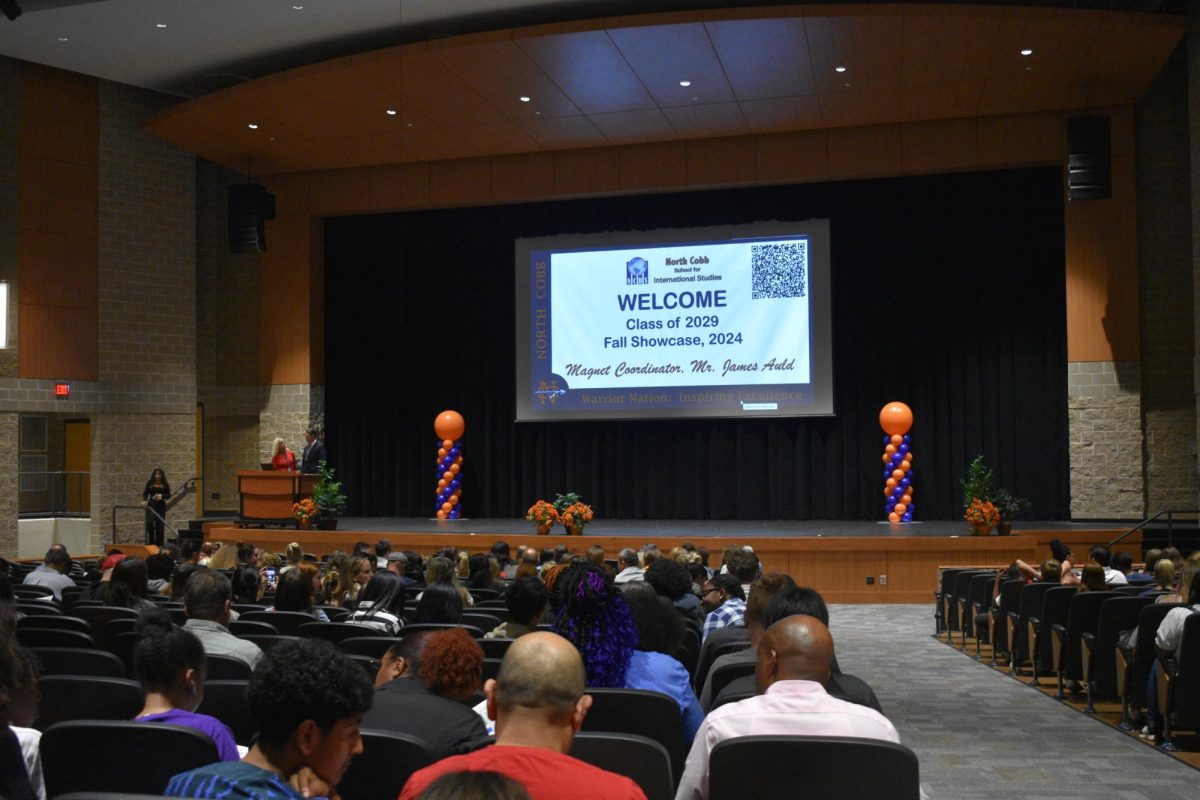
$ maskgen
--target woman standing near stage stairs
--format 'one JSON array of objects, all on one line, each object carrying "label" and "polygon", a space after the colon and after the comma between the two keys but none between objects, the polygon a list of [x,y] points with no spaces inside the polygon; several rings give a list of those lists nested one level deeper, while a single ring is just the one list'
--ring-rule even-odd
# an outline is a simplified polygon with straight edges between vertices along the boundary
[{"label": "woman standing near stage stairs", "polygon": [[145,514],[146,540],[147,544],[162,546],[164,542],[164,522],[167,511],[167,500],[171,495],[171,490],[164,471],[160,468],[155,468],[144,487],[142,504],[147,510]]}]

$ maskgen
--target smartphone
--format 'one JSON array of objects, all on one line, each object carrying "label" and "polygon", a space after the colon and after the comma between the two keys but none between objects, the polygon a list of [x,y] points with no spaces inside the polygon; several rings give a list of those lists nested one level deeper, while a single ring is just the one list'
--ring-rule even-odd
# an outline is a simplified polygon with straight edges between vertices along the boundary
[{"label": "smartphone", "polygon": [[276,581],[276,568],[266,568],[264,571],[264,576],[265,582],[269,585],[274,585]]}]

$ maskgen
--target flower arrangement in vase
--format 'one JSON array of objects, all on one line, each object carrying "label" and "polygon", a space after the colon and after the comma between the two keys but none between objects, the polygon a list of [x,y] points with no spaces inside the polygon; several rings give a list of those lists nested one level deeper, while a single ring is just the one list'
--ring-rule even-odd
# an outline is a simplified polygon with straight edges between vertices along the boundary
[{"label": "flower arrangement in vase", "polygon": [[558,522],[560,518],[558,511],[553,504],[548,501],[539,499],[527,510],[526,519],[535,525],[538,535],[547,535],[554,523]]},{"label": "flower arrangement in vase", "polygon": [[963,516],[971,527],[973,535],[987,535],[991,530],[1001,519],[1000,512],[991,501],[977,498],[971,502]]},{"label": "flower arrangement in vase", "polygon": [[591,507],[580,501],[576,501],[567,506],[561,513],[562,521],[569,535],[581,535],[584,525],[591,521],[594,515]]},{"label": "flower arrangement in vase", "polygon": [[309,498],[305,498],[298,502],[293,504],[292,509],[293,515],[298,521],[300,528],[305,529],[311,528],[313,520],[321,514],[321,507],[316,502]]}]

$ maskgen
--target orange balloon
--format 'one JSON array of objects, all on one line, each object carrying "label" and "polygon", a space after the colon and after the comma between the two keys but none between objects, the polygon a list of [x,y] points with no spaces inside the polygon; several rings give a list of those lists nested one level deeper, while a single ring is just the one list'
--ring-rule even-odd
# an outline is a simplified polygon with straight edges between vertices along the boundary
[{"label": "orange balloon", "polygon": [[891,438],[891,444],[898,446],[903,443],[903,436],[899,434],[894,434]]},{"label": "orange balloon", "polygon": [[897,484],[896,478],[888,478],[885,485],[889,488],[894,488]]},{"label": "orange balloon", "polygon": [[448,451],[445,447],[441,447],[438,451],[438,460],[442,459],[446,456]]},{"label": "orange balloon", "polygon": [[900,522],[900,515],[895,512],[891,512],[888,516],[889,522],[895,523]]},{"label": "orange balloon", "polygon": [[454,443],[451,439],[444,439],[442,443],[441,449],[447,451],[452,448]]},{"label": "orange balloon", "polygon": [[902,516],[907,509],[907,506],[903,503],[897,503],[894,508],[894,513]]},{"label": "orange balloon", "polygon": [[[434,428],[437,435],[444,440],[457,440],[465,433],[465,422],[462,416],[457,411],[447,410],[440,413],[435,419]],[[453,445],[452,441],[445,445],[448,449]]]},{"label": "orange balloon", "polygon": [[886,497],[890,497],[892,490],[886,487],[883,491],[883,495]]},{"label": "orange balloon", "polygon": [[451,496],[449,502],[452,506],[457,504],[459,501],[459,496],[456,494]]},{"label": "orange balloon", "polygon": [[457,474],[460,469],[459,463],[454,463],[449,467],[449,471],[453,474]]},{"label": "orange balloon", "polygon": [[911,495],[906,494],[901,498],[901,502],[906,506],[911,503]]},{"label": "orange balloon", "polygon": [[913,415],[911,410],[906,404],[898,402],[890,402],[881,409],[879,419],[881,427],[886,433],[894,435],[908,433],[913,423]]},{"label": "orange balloon", "polygon": [[897,451],[896,445],[892,444],[888,444],[885,448],[885,453],[889,456],[893,455]]},{"label": "orange balloon", "polygon": [[911,463],[913,459],[913,453],[910,451],[903,457]]},{"label": "orange balloon", "polygon": [[903,478],[905,474],[903,470],[898,469],[892,472],[892,477],[898,481]]},{"label": "orange balloon", "polygon": [[457,465],[461,465],[463,461],[463,456],[459,455],[459,457],[458,455],[453,463]]},{"label": "orange balloon", "polygon": [[444,488],[447,484],[445,480],[446,479],[440,479],[437,484],[439,489]]},{"label": "orange balloon", "polygon": [[454,473],[448,470],[442,474],[442,479],[448,483],[454,479]]},{"label": "orange balloon", "polygon": [[905,472],[909,471],[911,468],[911,463],[907,460],[903,460],[900,465],[899,468]]},{"label": "orange balloon", "polygon": [[448,513],[444,511],[439,509],[436,514],[436,515],[438,519],[442,519],[446,518],[447,514]]},{"label": "orange balloon", "polygon": [[887,464],[890,460],[890,459],[889,455],[885,454],[882,457],[882,458],[883,463]]},{"label": "orange balloon", "polygon": [[442,503],[441,510],[447,513],[452,510],[453,506],[449,501]]}]

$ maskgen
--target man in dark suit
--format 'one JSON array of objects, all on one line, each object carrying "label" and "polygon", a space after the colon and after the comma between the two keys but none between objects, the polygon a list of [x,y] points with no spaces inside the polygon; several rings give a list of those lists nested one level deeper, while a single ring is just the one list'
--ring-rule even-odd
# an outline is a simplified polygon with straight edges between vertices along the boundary
[{"label": "man in dark suit", "polygon": [[317,431],[310,427],[304,434],[306,444],[303,451],[300,469],[300,473],[314,474],[318,473],[320,463],[326,459],[326,451],[324,446],[317,436]]},{"label": "man in dark suit", "polygon": [[470,751],[480,744],[488,734],[482,719],[471,707],[430,693],[419,674],[421,653],[431,632],[423,631],[406,636],[390,648],[384,656],[375,682],[377,688],[372,706],[362,719],[362,727],[386,730],[417,736],[428,744],[435,760]]}]

